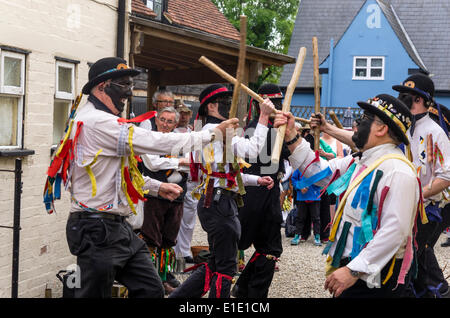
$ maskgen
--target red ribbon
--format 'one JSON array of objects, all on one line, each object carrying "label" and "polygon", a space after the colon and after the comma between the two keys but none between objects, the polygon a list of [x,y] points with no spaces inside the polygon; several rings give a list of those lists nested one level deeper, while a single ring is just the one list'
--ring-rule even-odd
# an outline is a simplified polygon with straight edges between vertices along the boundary
[{"label": "red ribbon", "polygon": [[193,270],[196,269],[201,266],[205,266],[205,279],[204,290],[201,296],[203,296],[209,291],[210,287],[210,283],[212,275],[213,275],[207,263],[205,262],[194,265],[188,268],[184,269],[184,272],[188,272]]},{"label": "red ribbon", "polygon": [[127,186],[127,191],[131,199],[134,204],[137,204],[139,200],[146,201],[146,199],[142,196],[139,193],[135,188],[134,185],[133,185],[129,174],[128,167],[124,167],[124,176]]},{"label": "red ribbon", "polygon": [[232,277],[228,275],[217,272],[213,273],[217,275],[216,284],[216,298],[220,298],[222,286],[222,278],[224,278],[231,281],[232,279]]},{"label": "red ribbon", "polygon": [[157,112],[155,111],[150,111],[131,119],[122,118],[118,118],[118,122],[121,123],[139,123],[154,117],[155,116]]}]

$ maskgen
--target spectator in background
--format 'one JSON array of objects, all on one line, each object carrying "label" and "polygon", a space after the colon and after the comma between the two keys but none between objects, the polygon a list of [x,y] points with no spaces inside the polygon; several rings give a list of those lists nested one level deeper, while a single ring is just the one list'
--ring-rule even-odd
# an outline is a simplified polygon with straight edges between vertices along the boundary
[{"label": "spectator in background", "polygon": [[[175,245],[183,213],[183,201],[185,196],[186,190],[187,173],[189,172],[189,160],[185,158],[178,158],[171,156],[141,155],[143,162],[142,168],[145,175],[162,182],[168,182],[178,184],[184,191],[175,199],[171,201],[161,197],[147,197],[147,201],[144,204],[144,219],[141,230],[142,235],[149,248],[166,293],[169,294],[180,284],[170,272],[174,270],[175,261],[175,257],[173,249]],[[158,132],[167,133],[172,132],[177,124],[179,116],[174,107],[166,107],[159,111],[156,118],[156,126]]]},{"label": "spectator in background", "polygon": [[343,119],[343,123],[342,123],[344,127],[352,127],[353,121],[353,114],[350,107],[347,107],[347,108],[344,113]]},{"label": "spectator in background", "polygon": [[305,241],[305,239],[302,240],[301,233],[303,233],[304,227],[308,219],[309,214],[313,224],[314,239],[314,243],[317,247],[321,245],[320,234],[321,227],[320,210],[320,187],[313,184],[307,186],[308,179],[302,176],[302,174],[298,169],[294,171],[291,179],[292,181],[293,187],[296,191],[297,195],[296,199],[297,203],[297,216],[295,222],[296,229],[294,238],[291,241],[291,245],[298,245],[300,241]]},{"label": "spectator in background", "polygon": [[[186,183],[186,193],[183,204],[183,214],[177,238],[177,242],[174,249],[177,257],[177,261],[181,259],[186,263],[192,263],[194,262],[191,250],[191,243],[196,222],[198,200],[191,195],[192,191],[199,185],[199,182],[193,182],[190,173]],[[181,101],[180,105],[176,108],[180,116],[177,126],[174,131],[181,133],[191,132],[192,128],[189,124],[192,114],[192,110],[185,104]]]},{"label": "spectator in background", "polygon": [[189,124],[192,117],[193,112],[189,106],[180,101],[180,105],[177,105],[176,109],[180,115],[178,123],[174,131],[175,132],[191,132],[193,129],[191,125]]},{"label": "spectator in background", "polygon": [[[160,90],[156,92],[155,93],[152,98],[152,104],[154,108],[154,110],[159,111],[166,107],[174,107],[175,103],[174,97],[172,92],[167,90]],[[156,117],[153,117],[153,118],[146,120],[141,123],[139,127],[149,130],[157,131],[156,122],[155,123]]]}]

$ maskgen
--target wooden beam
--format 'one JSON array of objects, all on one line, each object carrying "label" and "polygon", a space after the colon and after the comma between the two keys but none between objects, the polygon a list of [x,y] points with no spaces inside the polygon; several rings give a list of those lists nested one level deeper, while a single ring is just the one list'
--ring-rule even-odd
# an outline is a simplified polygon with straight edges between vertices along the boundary
[{"label": "wooden beam", "polygon": [[[226,81],[221,77],[207,68],[203,66],[202,68],[198,68],[186,70],[177,70],[171,71],[165,70],[160,72],[159,85],[163,86],[174,85],[190,85],[212,83],[225,83]],[[235,66],[231,65],[232,66],[224,66],[223,69],[231,73],[236,71]]]}]

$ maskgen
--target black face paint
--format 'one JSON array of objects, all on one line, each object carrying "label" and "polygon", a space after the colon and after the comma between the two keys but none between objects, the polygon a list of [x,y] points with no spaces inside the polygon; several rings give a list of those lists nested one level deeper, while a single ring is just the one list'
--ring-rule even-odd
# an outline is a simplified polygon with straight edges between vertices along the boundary
[{"label": "black face paint", "polygon": [[282,100],[281,98],[277,98],[275,99],[271,99],[272,103],[273,103],[276,110],[282,110]]},{"label": "black face paint", "polygon": [[231,99],[229,98],[220,98],[217,100],[218,104],[218,111],[220,115],[227,119],[229,118],[229,115],[231,107]]},{"label": "black face paint", "polygon": [[111,99],[116,109],[121,113],[124,109],[125,105],[122,101],[123,98],[128,99],[132,94],[132,83],[129,79],[125,79],[121,78],[116,81],[111,81],[109,85],[105,87],[104,91]]},{"label": "black face paint", "polygon": [[367,142],[369,137],[372,124],[375,118],[367,115],[356,120],[356,131],[352,137],[352,140],[355,144],[358,149],[363,149]]},{"label": "black face paint", "polygon": [[413,96],[411,94],[407,93],[401,93],[398,95],[398,99],[402,101],[408,108],[409,109],[413,108],[412,107],[413,100]]}]

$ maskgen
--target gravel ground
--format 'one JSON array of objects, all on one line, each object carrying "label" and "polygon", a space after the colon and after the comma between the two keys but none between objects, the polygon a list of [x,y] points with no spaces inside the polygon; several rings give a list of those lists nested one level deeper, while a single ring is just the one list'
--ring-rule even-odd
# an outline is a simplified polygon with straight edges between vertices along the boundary
[{"label": "gravel ground", "polygon": [[[324,276],[325,256],[321,254],[324,246],[314,246],[311,236],[306,243],[301,243],[297,246],[290,246],[290,238],[285,237],[284,228],[282,230],[283,253],[278,264],[280,270],[275,273],[269,293],[269,298],[329,298],[330,294],[323,288],[325,280]],[[441,247],[440,244],[445,240],[445,236],[441,234],[441,237],[436,244],[435,249],[436,256],[440,264],[444,271],[444,276],[450,282],[450,247]],[[206,234],[201,227],[199,221],[197,220],[192,242],[192,246],[199,245],[208,245],[207,242]],[[245,251],[245,262],[249,260],[254,251],[252,247]]]}]

